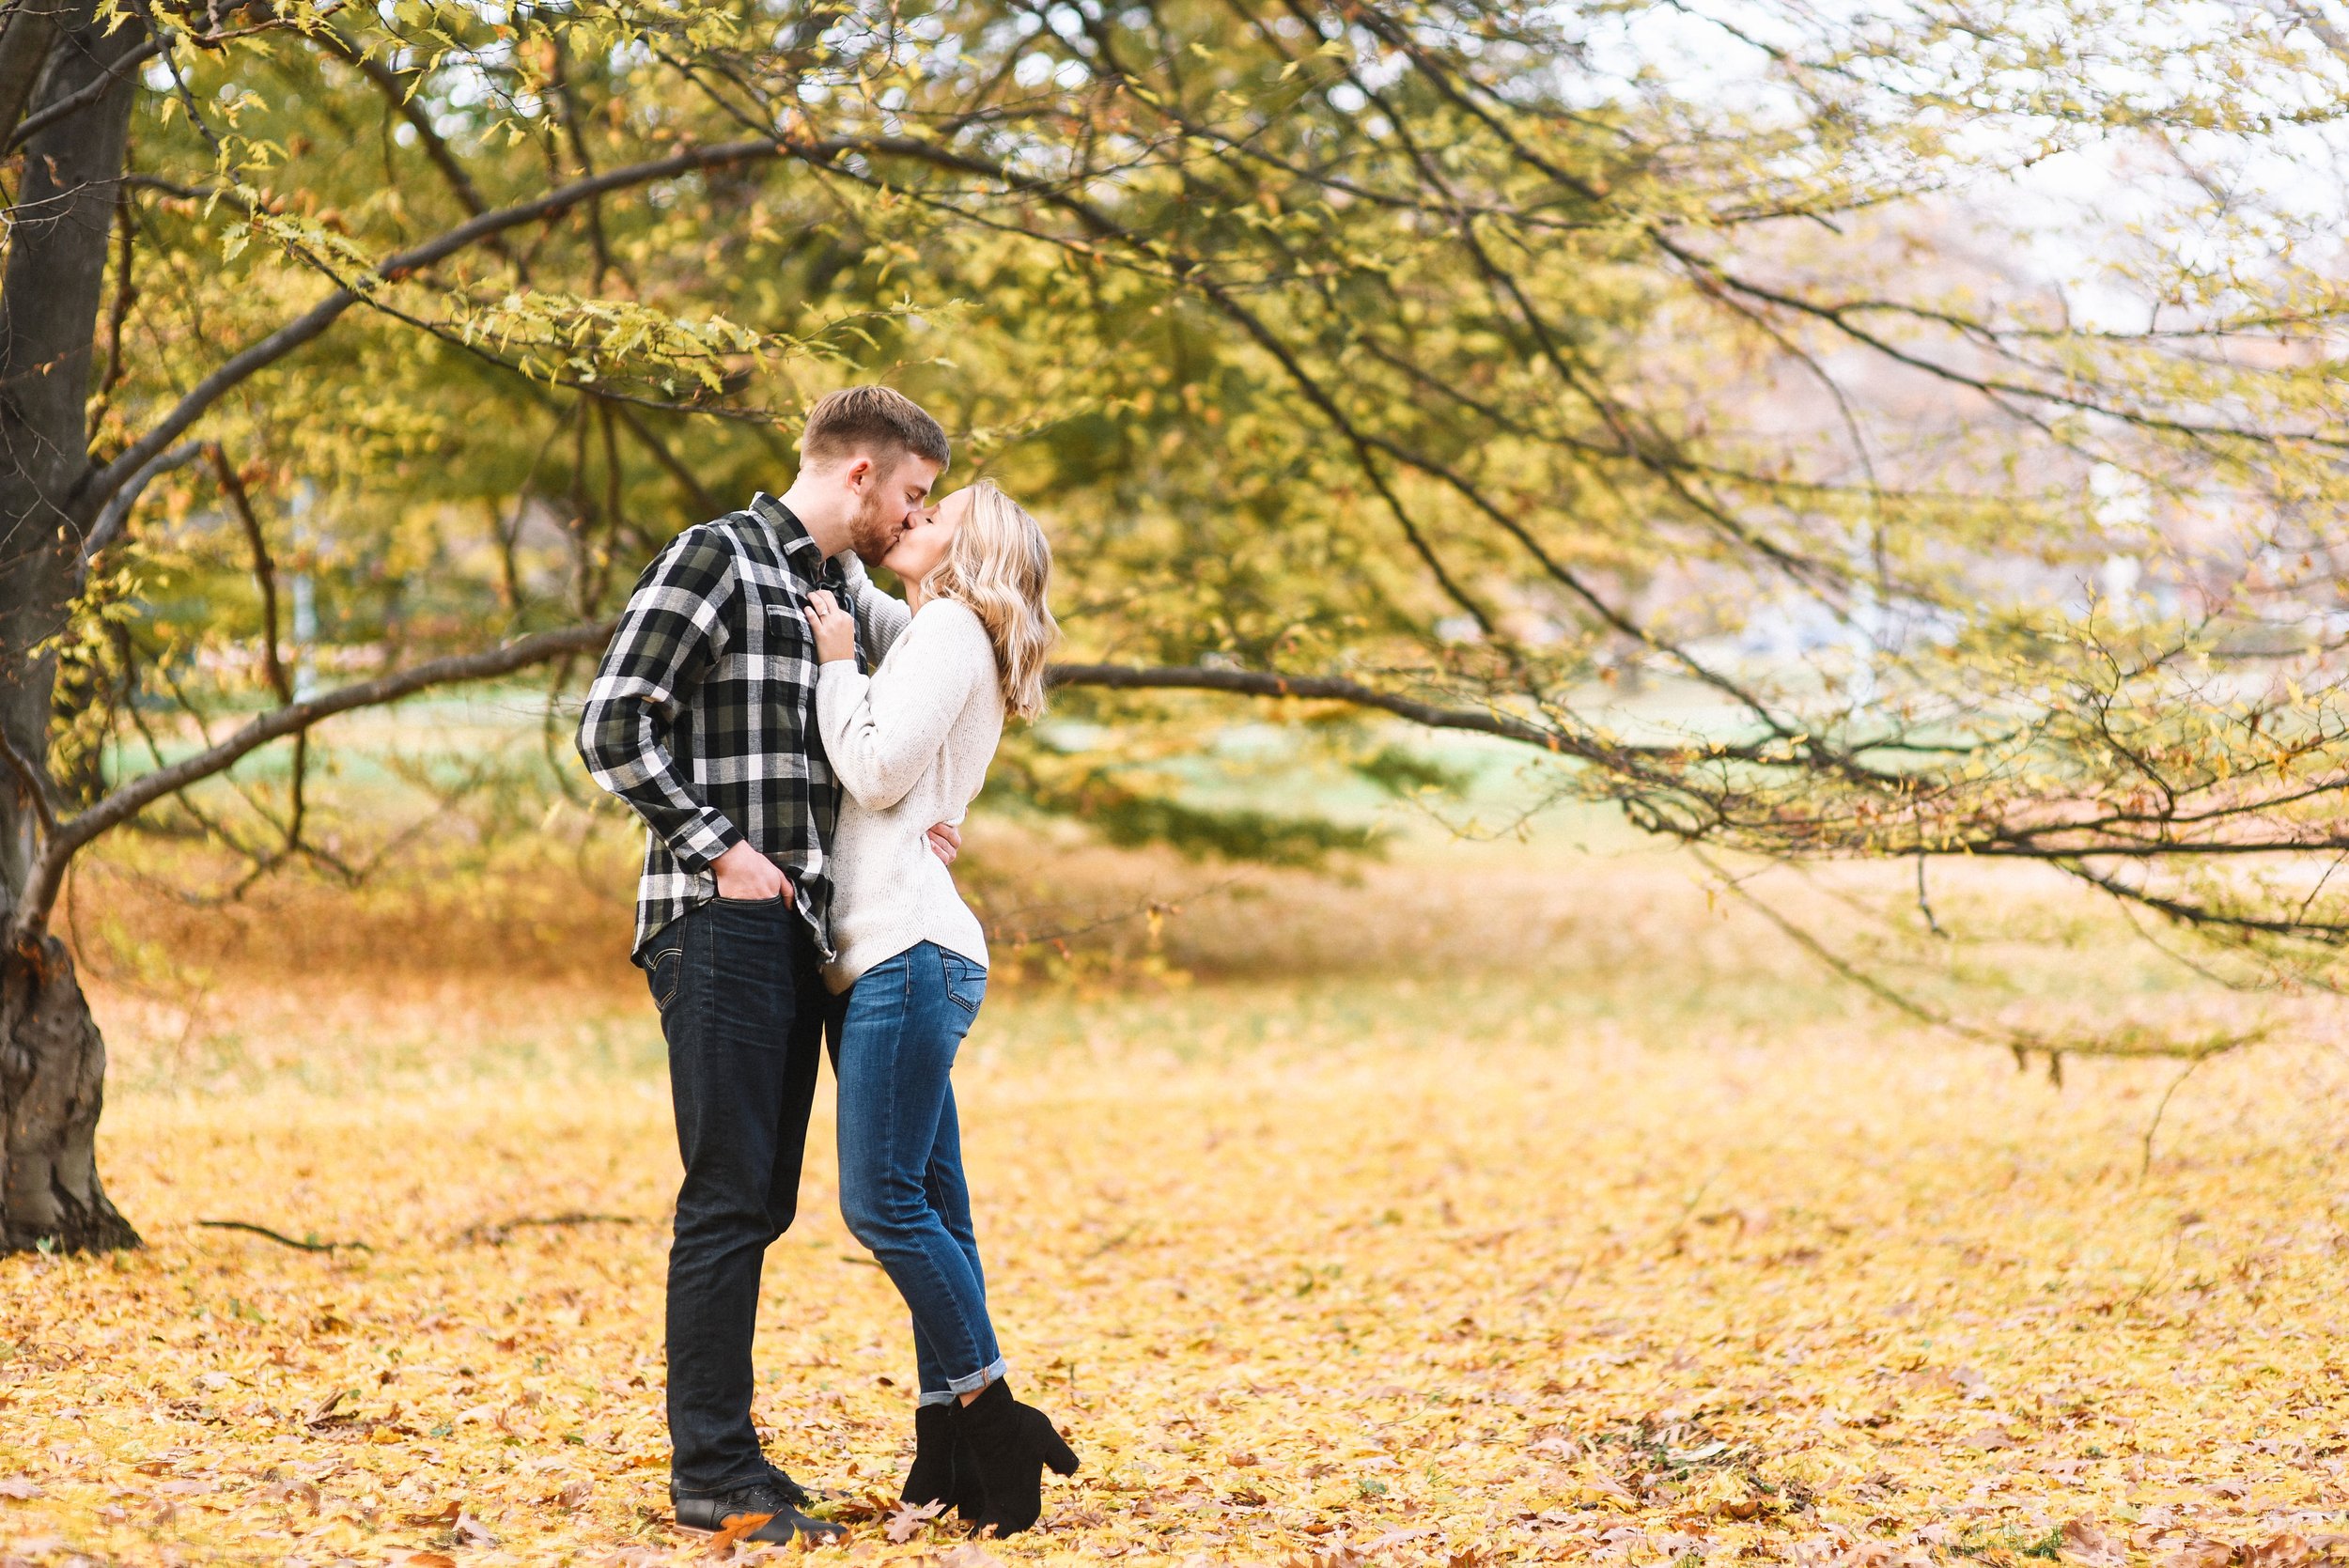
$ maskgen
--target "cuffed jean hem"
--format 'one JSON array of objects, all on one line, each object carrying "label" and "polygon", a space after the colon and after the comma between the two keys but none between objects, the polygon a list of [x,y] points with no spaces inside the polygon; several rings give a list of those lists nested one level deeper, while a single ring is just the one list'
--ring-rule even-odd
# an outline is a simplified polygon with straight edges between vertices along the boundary
[{"label": "cuffed jean hem", "polygon": [[999,1356],[991,1365],[965,1377],[950,1380],[946,1390],[922,1392],[917,1399],[917,1406],[927,1406],[954,1402],[961,1395],[983,1389],[988,1383],[1006,1377],[1008,1371],[1008,1359]]}]

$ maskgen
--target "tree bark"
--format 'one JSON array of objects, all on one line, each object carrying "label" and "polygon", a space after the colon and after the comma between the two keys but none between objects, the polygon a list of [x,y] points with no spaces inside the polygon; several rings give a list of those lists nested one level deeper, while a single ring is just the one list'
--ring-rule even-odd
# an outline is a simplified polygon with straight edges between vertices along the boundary
[{"label": "tree bark", "polygon": [[[22,937],[0,956],[0,1251],[48,1242],[68,1250],[137,1245],[137,1235],[105,1199],[93,1153],[106,1063],[103,1044],[64,946],[19,910],[39,856],[56,660],[46,644],[66,626],[90,508],[82,498],[92,467],[84,431],[93,350],[117,191],[124,167],[136,73],[114,69],[148,40],[144,26],[129,21],[109,29],[87,0],[54,14],[55,34],[25,113],[75,101],[27,141],[0,288],[0,734],[15,762],[0,770],[0,900]],[[0,61],[22,73],[22,60]]]},{"label": "tree bark", "polygon": [[63,942],[47,935],[33,946],[0,957],[0,1104],[8,1156],[0,1200],[0,1252],[30,1249],[46,1242],[65,1251],[136,1247],[141,1239],[108,1200],[97,1173],[95,1134],[102,1108],[105,1053],[102,1037],[88,1009]]}]

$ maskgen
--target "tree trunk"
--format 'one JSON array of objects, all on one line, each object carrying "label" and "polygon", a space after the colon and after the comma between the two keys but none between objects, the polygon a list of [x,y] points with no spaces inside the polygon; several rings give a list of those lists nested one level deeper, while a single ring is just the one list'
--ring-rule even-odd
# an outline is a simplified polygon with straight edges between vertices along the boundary
[{"label": "tree trunk", "polygon": [[53,936],[41,938],[33,954],[14,953],[0,958],[0,1112],[7,1147],[5,1186],[0,1188],[0,1252],[28,1249],[46,1241],[63,1250],[136,1247],[141,1239],[107,1199],[97,1173],[94,1142],[102,1104],[105,1049],[63,943]]},{"label": "tree trunk", "polygon": [[[79,551],[93,508],[82,492],[92,469],[85,430],[93,345],[137,75],[126,71],[102,97],[39,130],[26,145],[0,290],[0,731],[15,759],[0,774],[0,925],[25,933],[0,959],[0,1251],[49,1241],[67,1249],[137,1245],[137,1235],[106,1201],[95,1169],[94,1134],[102,1100],[104,1047],[62,943],[45,933],[46,908],[21,908],[39,837],[56,660],[43,646],[63,628],[77,586]],[[147,35],[136,22],[107,31],[87,0],[55,15],[55,36],[26,112],[36,114],[100,83]]]}]

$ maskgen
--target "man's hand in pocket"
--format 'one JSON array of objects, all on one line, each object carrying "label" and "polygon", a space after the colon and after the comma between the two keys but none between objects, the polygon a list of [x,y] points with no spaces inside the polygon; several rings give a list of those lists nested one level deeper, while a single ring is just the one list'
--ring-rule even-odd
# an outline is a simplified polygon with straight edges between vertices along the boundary
[{"label": "man's hand in pocket", "polygon": [[785,874],[771,860],[746,842],[736,843],[712,862],[720,898],[737,901],[765,901],[790,894],[790,884]]}]

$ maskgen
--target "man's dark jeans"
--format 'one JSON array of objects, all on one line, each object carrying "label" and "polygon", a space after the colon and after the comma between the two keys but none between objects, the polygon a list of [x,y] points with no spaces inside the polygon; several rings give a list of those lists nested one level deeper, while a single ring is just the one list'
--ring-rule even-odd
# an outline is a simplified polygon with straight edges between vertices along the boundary
[{"label": "man's dark jeans", "polygon": [[681,1494],[712,1495],[766,1480],[766,1463],[752,1423],[753,1350],[763,1254],[792,1222],[828,1003],[812,933],[788,902],[779,898],[757,902],[719,900],[692,909],[658,934],[647,955],[648,977],[667,1040],[677,1136],[686,1173],[677,1199],[667,1285],[667,1413],[673,1446],[673,1489]]}]

